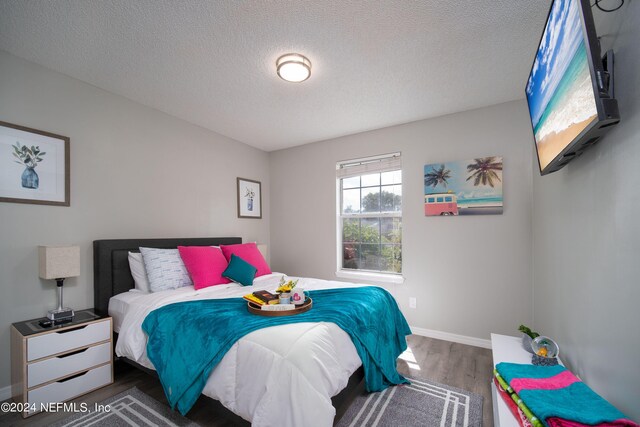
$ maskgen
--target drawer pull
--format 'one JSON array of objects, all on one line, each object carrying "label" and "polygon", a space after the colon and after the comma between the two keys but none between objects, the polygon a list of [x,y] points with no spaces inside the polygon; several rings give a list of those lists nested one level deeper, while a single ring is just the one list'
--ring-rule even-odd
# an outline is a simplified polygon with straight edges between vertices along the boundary
[{"label": "drawer pull", "polygon": [[63,334],[67,333],[72,332],[83,329],[87,327],[87,325],[83,325],[69,329],[61,331],[58,331],[55,333],[59,334]]},{"label": "drawer pull", "polygon": [[79,373],[64,379],[55,382],[59,383],[63,383],[70,380],[80,377],[88,373],[89,371],[88,369],[87,371]]},{"label": "drawer pull", "polygon": [[84,348],[86,349],[81,349],[70,353],[58,356],[56,356],[57,358],[62,359],[71,356],[79,354],[84,352],[88,350],[88,348]]}]

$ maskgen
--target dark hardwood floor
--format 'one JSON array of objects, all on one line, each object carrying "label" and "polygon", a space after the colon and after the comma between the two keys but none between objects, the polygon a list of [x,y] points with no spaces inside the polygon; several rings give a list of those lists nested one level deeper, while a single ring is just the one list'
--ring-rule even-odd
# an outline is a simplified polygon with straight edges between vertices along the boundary
[{"label": "dark hardwood floor", "polygon": [[[408,337],[409,350],[413,358],[409,354],[406,360],[398,360],[398,369],[404,375],[411,377],[418,377],[474,392],[483,397],[483,427],[493,427],[490,381],[492,373],[492,359],[491,350],[413,335]],[[160,402],[166,403],[163,391],[158,379],[123,363],[116,363],[115,380],[113,384],[76,399],[77,402],[86,402],[90,406],[128,389],[134,386]],[[249,423],[231,413],[216,401],[202,396],[186,417],[204,427],[249,426]],[[19,414],[8,414],[0,413],[0,426],[46,426],[70,415],[65,413],[42,413],[23,420]],[[338,411],[339,417],[344,411]]]}]

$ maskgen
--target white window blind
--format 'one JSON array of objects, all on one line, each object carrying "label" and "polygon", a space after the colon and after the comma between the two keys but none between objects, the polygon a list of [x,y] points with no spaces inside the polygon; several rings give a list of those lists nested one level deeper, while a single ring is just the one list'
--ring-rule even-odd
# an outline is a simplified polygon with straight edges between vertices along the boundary
[{"label": "white window blind", "polygon": [[379,172],[387,172],[401,169],[402,165],[400,153],[392,153],[386,155],[370,157],[366,158],[339,162],[336,167],[337,171],[337,178],[339,179]]}]

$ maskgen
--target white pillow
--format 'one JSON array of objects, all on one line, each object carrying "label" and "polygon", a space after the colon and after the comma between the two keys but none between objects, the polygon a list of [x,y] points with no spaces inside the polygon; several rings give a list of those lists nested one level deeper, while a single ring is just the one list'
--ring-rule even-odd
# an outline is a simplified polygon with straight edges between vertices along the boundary
[{"label": "white pillow", "polygon": [[155,292],[188,286],[192,284],[189,274],[179,254],[178,249],[161,249],[140,247],[151,292]]},{"label": "white pillow", "polygon": [[130,268],[134,281],[135,285],[135,289],[145,293],[151,292],[150,287],[145,268],[142,255],[141,253],[133,252],[128,252],[128,259]]}]

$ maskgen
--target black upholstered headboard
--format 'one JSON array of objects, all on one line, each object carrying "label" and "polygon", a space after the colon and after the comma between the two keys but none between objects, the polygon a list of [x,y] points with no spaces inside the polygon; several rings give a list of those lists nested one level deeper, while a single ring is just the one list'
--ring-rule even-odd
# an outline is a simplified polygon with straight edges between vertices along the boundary
[{"label": "black upholstered headboard", "polygon": [[107,314],[110,297],[134,288],[134,282],[129,268],[128,251],[138,252],[140,247],[167,248],[175,248],[179,246],[212,246],[242,243],[242,239],[238,237],[222,237],[218,238],[178,238],[156,239],[123,239],[97,240],[93,242],[94,256],[94,309],[100,313]]}]

